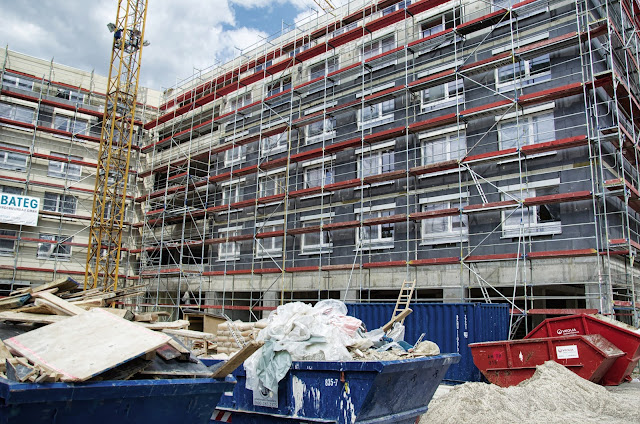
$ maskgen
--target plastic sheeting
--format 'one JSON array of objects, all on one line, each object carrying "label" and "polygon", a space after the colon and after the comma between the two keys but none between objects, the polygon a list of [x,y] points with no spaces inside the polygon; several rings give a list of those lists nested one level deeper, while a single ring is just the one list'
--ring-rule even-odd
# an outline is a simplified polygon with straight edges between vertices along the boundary
[{"label": "plastic sheeting", "polygon": [[359,319],[347,315],[347,307],[343,302],[332,299],[320,301],[314,306],[299,302],[295,302],[280,306],[268,316],[266,327],[257,335],[257,340],[265,341],[265,345],[244,362],[247,378],[246,387],[253,391],[261,385],[271,390],[276,389],[279,381],[285,376],[293,361],[301,360],[328,361],[346,361],[352,358],[346,346],[354,345],[360,337],[355,334],[362,324]]}]

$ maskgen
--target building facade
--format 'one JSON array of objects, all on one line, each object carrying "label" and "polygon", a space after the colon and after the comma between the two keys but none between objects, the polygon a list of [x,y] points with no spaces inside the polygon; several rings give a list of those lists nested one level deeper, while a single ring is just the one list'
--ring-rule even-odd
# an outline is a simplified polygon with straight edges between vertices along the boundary
[{"label": "building facade", "polygon": [[355,2],[267,40],[228,63],[164,92],[156,115],[143,121],[142,142],[136,163],[138,191],[132,212],[131,280],[148,286],[140,305],[177,311],[181,304],[221,310],[241,319],[254,319],[283,301],[339,298],[348,301],[395,301],[403,280],[417,280],[416,301],[475,301],[511,303],[515,323],[549,309],[594,308],[630,321],[638,318],[637,267],[639,192],[637,137],[639,104],[637,1],[529,0],[519,1],[438,0]]},{"label": "building facade", "polygon": [[[0,142],[0,189],[5,194],[31,197],[40,200],[37,225],[0,224],[0,294],[5,295],[24,286],[40,284],[62,276],[71,276],[82,284],[84,279],[87,250],[88,230],[91,221],[97,157],[100,138],[107,78],[102,76],[14,52],[7,48],[1,53]],[[146,102],[157,105],[160,93],[143,89],[140,97],[144,103],[140,108],[140,127],[143,118],[152,119],[158,110]],[[135,277],[134,256],[124,256],[122,272],[123,279]],[[124,244],[126,248],[134,247],[134,235],[128,229]],[[137,195],[134,175],[129,188],[131,200]],[[134,209],[130,208],[128,222],[134,222]],[[133,155],[137,164],[137,151]]]}]

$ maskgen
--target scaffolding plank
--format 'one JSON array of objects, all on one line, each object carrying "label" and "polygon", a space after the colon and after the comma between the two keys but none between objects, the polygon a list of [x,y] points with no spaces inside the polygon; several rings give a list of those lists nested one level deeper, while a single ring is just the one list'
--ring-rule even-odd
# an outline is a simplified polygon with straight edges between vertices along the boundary
[{"label": "scaffolding plank", "polygon": [[409,132],[420,132],[425,130],[439,127],[448,125],[457,122],[457,115],[454,113],[444,115],[440,116],[421,121],[415,122],[409,125]]},{"label": "scaffolding plank", "polygon": [[409,265],[414,266],[420,266],[439,265],[460,264],[461,260],[459,257],[443,257],[439,258],[417,259],[409,260]]},{"label": "scaffolding plank", "polygon": [[459,168],[458,160],[450,160],[448,161],[444,161],[432,164],[425,165],[419,166],[414,167],[409,170],[410,175],[418,176],[433,173],[455,169]]},{"label": "scaffolding plank", "polygon": [[326,185],[324,186],[325,191],[335,191],[343,189],[356,187],[361,185],[361,179],[357,178],[356,179],[346,180],[347,181],[338,182]]},{"label": "scaffolding plank", "polygon": [[520,148],[521,152],[526,155],[530,155],[558,150],[587,145],[588,143],[588,139],[586,135],[582,136],[578,136],[546,142],[527,145]]},{"label": "scaffolding plank", "polygon": [[544,259],[548,258],[569,257],[589,256],[596,255],[597,251],[594,249],[575,249],[573,250],[563,250],[549,251],[531,252],[526,254],[526,259]]},{"label": "scaffolding plank", "polygon": [[586,200],[592,200],[593,198],[591,191],[577,191],[579,192],[564,193],[533,197],[525,198],[523,202],[523,206],[534,206],[538,205],[559,203]]},{"label": "scaffolding plank", "polygon": [[391,223],[403,222],[407,220],[407,214],[397,214],[389,216],[381,217],[376,217],[367,219],[362,222],[363,226],[370,226],[381,225]]},{"label": "scaffolding plank", "polygon": [[473,32],[477,31],[481,29],[487,28],[500,22],[509,19],[510,15],[510,11],[504,9],[500,9],[496,11],[474,19],[461,24],[456,27],[456,32],[462,35],[467,35]]},{"label": "scaffolding plank", "polygon": [[462,163],[469,164],[473,163],[490,161],[495,160],[500,160],[512,156],[517,155],[519,149],[515,148],[509,148],[511,149],[506,149],[469,156],[465,156],[461,161]]},{"label": "scaffolding plank", "polygon": [[402,127],[397,127],[381,131],[375,132],[371,134],[364,136],[363,141],[366,143],[373,143],[399,137],[406,134],[406,130],[405,126],[400,126]]},{"label": "scaffolding plank", "polygon": [[365,35],[365,31],[363,27],[359,26],[359,27],[336,36],[328,40],[327,44],[334,49],[359,38]]},{"label": "scaffolding plank", "polygon": [[504,200],[506,201],[501,201],[485,203],[481,204],[476,204],[464,206],[463,213],[484,212],[484,211],[506,209],[518,206],[518,202],[514,200]]},{"label": "scaffolding plank", "polygon": [[444,217],[458,215],[460,214],[460,208],[447,208],[445,209],[436,210],[432,211],[416,212],[410,214],[409,218],[414,221],[424,220],[428,219]]},{"label": "scaffolding plank", "polygon": [[405,170],[399,170],[397,171],[393,171],[376,175],[367,176],[363,180],[363,184],[370,184],[380,182],[390,181],[395,180],[406,177],[407,174]]},{"label": "scaffolding plank", "polygon": [[353,221],[338,222],[326,224],[323,225],[323,230],[329,231],[338,229],[342,229],[355,228],[360,226],[360,221],[356,220],[351,220]]},{"label": "scaffolding plank", "polygon": [[408,265],[406,264],[408,263],[404,260],[400,260],[396,261],[385,261],[375,262],[363,263],[362,266],[364,269],[376,268],[399,267]]}]

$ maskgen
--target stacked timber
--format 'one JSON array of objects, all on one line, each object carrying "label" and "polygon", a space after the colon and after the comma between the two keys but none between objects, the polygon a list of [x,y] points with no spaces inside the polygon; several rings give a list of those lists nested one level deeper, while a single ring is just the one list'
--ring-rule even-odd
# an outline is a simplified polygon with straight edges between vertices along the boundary
[{"label": "stacked timber", "polygon": [[237,352],[247,343],[255,340],[260,330],[266,327],[266,321],[260,321],[251,323],[239,321],[230,321],[219,324],[216,336],[217,353],[233,354]]}]

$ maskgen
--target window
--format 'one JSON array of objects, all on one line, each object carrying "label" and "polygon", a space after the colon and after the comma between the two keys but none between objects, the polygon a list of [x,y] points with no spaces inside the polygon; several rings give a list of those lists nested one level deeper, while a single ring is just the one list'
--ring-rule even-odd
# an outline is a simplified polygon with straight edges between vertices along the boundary
[{"label": "window", "polygon": [[264,197],[276,195],[284,193],[286,186],[286,172],[280,172],[266,175],[259,177],[259,197]]},{"label": "window", "polygon": [[[306,254],[312,254],[327,253],[331,251],[332,243],[330,233],[327,231],[318,230],[311,233],[303,233],[302,238],[301,253]],[[308,219],[311,217],[303,217],[303,227],[315,227],[324,224],[330,223],[332,219],[328,216],[321,220],[320,217],[314,217],[314,219]]]},{"label": "window", "polygon": [[312,80],[322,76],[328,75],[330,73],[338,70],[338,56],[333,57],[329,58],[324,61],[314,64],[309,67],[309,79]]},{"label": "window", "polygon": [[246,146],[238,146],[231,149],[225,151],[224,162],[224,166],[230,166],[236,164],[242,163],[245,159],[246,151]]},{"label": "window", "polygon": [[73,237],[60,236],[49,234],[44,234],[40,233],[39,239],[52,241],[50,242],[40,242],[38,245],[37,258],[42,259],[69,259],[71,255],[72,247],[62,243],[72,243]]},{"label": "window", "polygon": [[330,139],[335,136],[335,118],[328,118],[320,121],[315,122],[308,125],[306,129],[307,135],[306,140],[306,144],[310,144],[324,140]]},{"label": "window", "polygon": [[358,23],[357,21],[341,27],[333,31],[331,38],[341,34],[352,30],[358,27]]},{"label": "window", "polygon": [[[506,210],[502,212],[502,233],[503,237],[517,237],[521,234],[525,236],[544,235],[561,234],[560,208],[558,204],[548,204],[524,207],[514,210]],[[520,201],[530,197],[549,195],[558,193],[558,186],[552,187],[539,187],[520,190],[516,187],[508,187],[503,196],[503,200],[516,200]]]},{"label": "window", "polygon": [[[368,249],[373,249],[378,248],[382,249],[393,248],[394,236],[394,223],[387,223],[378,225],[364,226],[356,230],[356,242],[357,248]],[[381,218],[390,216],[394,214],[395,204],[381,206],[361,209],[363,210],[356,209],[357,219],[365,221],[374,218]]]},{"label": "window", "polygon": [[394,153],[392,148],[388,148],[386,149],[370,150],[361,153],[358,163],[358,177],[363,178],[388,172],[394,171]]},{"label": "window", "polygon": [[18,146],[4,143],[0,143],[0,168],[18,171],[25,171],[27,164],[27,156],[28,155],[12,151],[6,150],[4,149],[29,150],[25,148],[20,146]]},{"label": "window", "polygon": [[75,119],[72,117],[64,115],[55,115],[53,124],[53,128],[64,131],[70,132],[75,135],[76,134],[82,134],[86,135],[88,132],[89,124],[87,120]]},{"label": "window", "polygon": [[2,78],[2,83],[3,87],[10,86],[29,91],[32,91],[34,83],[31,81],[23,77],[16,77],[5,73]]},{"label": "window", "polygon": [[535,115],[524,115],[515,120],[500,124],[498,129],[500,145],[500,149],[517,148],[526,145],[551,141],[555,139],[555,133],[553,113],[543,113]]},{"label": "window", "polygon": [[[231,260],[235,260],[239,259],[240,253],[240,247],[238,242],[230,241],[219,244],[218,251],[218,259],[221,261]],[[223,228],[218,230],[219,236],[221,238],[234,237],[240,235],[242,227],[238,226],[236,227],[231,227]]]},{"label": "window", "polygon": [[22,187],[17,187],[0,185],[0,193],[14,194],[18,195],[22,195],[23,191]]},{"label": "window", "polygon": [[76,211],[76,204],[77,200],[74,196],[54,193],[49,192],[45,192],[43,210],[47,211],[63,213],[64,214],[74,214]]},{"label": "window", "polygon": [[365,106],[360,110],[358,112],[358,121],[359,129],[365,129],[392,122],[394,118],[394,99],[379,103]]},{"label": "window", "polygon": [[16,237],[16,231],[10,230],[6,230],[0,229],[0,256],[4,256],[13,255],[15,247]]},{"label": "window", "polygon": [[287,137],[287,132],[261,138],[261,156],[266,156],[270,154],[273,154],[284,151],[287,149],[288,142]]},{"label": "window", "polygon": [[82,103],[84,99],[84,94],[76,91],[74,91],[63,89],[58,89],[58,93],[57,91],[56,97],[61,98],[77,103]]},{"label": "window", "polygon": [[464,102],[464,83],[462,79],[458,79],[438,86],[428,88],[422,91],[422,110],[431,109],[437,106],[440,108],[451,106]]},{"label": "window", "polygon": [[12,104],[0,102],[0,118],[3,118],[16,121],[32,124],[34,120],[35,109],[29,107],[16,104]]},{"label": "window", "polygon": [[[59,178],[65,178],[71,180],[81,180],[82,168],[81,165],[68,162],[61,162],[50,160],[48,170],[48,176]],[[52,156],[65,160],[82,160],[82,157],[72,156],[67,156],[62,154],[51,152]]]},{"label": "window", "polygon": [[334,174],[331,162],[326,162],[318,165],[309,166],[304,169],[304,188],[309,188],[328,185],[334,183]]},{"label": "window", "polygon": [[420,24],[420,33],[421,39],[441,32],[460,24],[461,11],[459,9],[455,11],[455,21],[454,18],[454,12],[452,11],[448,12],[432,19],[425,21]]},{"label": "window", "polygon": [[273,82],[267,85],[267,97],[269,97],[279,93],[287,90],[291,88],[291,78],[290,76]]},{"label": "window", "polygon": [[234,98],[229,101],[228,105],[228,109],[229,111],[233,111],[247,105],[251,104],[252,97],[250,92],[243,95]]},{"label": "window", "polygon": [[398,10],[400,10],[404,9],[411,4],[411,0],[404,0],[396,4],[383,9],[382,15],[384,16],[392,13]]},{"label": "window", "polygon": [[[468,240],[468,220],[467,215],[459,213],[451,216],[432,218],[422,220],[421,225],[421,233],[422,243],[431,245],[462,242]],[[443,201],[424,203],[421,208],[423,212],[428,212],[454,208],[460,209],[468,205],[468,201],[465,199],[460,202],[459,197],[457,200]]]},{"label": "window", "polygon": [[464,133],[460,133],[459,137],[457,131],[446,135],[424,139],[421,142],[421,147],[422,165],[427,165],[452,160],[462,159],[466,153],[466,141]]},{"label": "window", "polygon": [[[282,255],[283,240],[283,236],[278,237],[260,238],[256,240],[256,248],[258,257],[278,257]],[[264,225],[258,232],[270,232],[281,231],[284,229],[284,225],[281,221],[278,223],[269,223]]]},{"label": "window", "polygon": [[496,88],[500,91],[504,91],[518,87],[522,87],[538,83],[543,81],[547,81],[551,79],[550,66],[550,58],[549,53],[529,60],[525,60],[502,67],[496,70],[497,75],[496,80]]},{"label": "window", "polygon": [[241,184],[244,180],[240,181],[234,181],[227,183],[222,183],[222,205],[229,205],[240,201],[241,195]]},{"label": "window", "polygon": [[270,60],[266,62],[255,67],[255,72],[263,71],[265,69],[271,66],[272,64],[272,60]]},{"label": "window", "polygon": [[[392,34],[364,44],[363,43],[362,50],[362,56],[363,62],[371,58],[393,49],[396,47],[395,36]],[[378,68],[389,64],[392,62],[395,63],[395,59],[391,59],[391,62],[386,62],[378,66]]]}]

